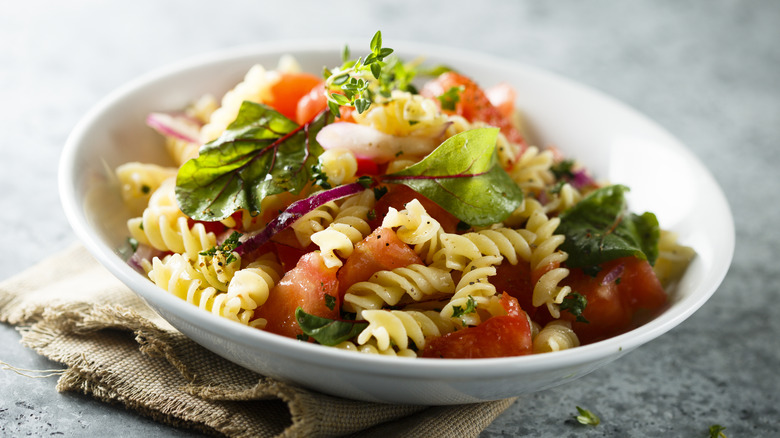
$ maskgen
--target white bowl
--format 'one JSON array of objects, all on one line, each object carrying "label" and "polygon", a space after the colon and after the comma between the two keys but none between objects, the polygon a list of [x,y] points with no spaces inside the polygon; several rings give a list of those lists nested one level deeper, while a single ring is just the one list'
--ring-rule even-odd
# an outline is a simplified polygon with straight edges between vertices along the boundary
[{"label": "white bowl", "polygon": [[[223,52],[179,63],[135,80],[110,94],[82,119],[65,144],[60,167],[60,191],[65,212],[79,238],[99,261],[176,328],[211,351],[258,373],[338,396],[366,401],[421,404],[457,404],[499,399],[554,387],[585,375],[672,329],[696,311],[715,291],[727,272],[734,250],[734,224],[726,199],[712,176],[682,144],[657,125],[631,109],[595,91],[539,69],[479,54],[409,43],[392,43],[398,54],[408,59],[422,55],[432,64],[449,64],[486,86],[505,81],[517,88],[517,105],[524,113],[536,145],[552,145],[587,165],[598,178],[631,186],[629,202],[633,211],[655,211],[663,228],[677,232],[682,243],[693,247],[698,254],[671,298],[671,307],[649,323],[620,336],[567,351],[511,358],[459,360],[409,359],[358,354],[297,341],[247,327],[213,315],[160,290],[146,278],[127,265],[123,255],[127,234],[125,222],[129,214],[122,204],[118,188],[112,184],[111,169],[127,161],[169,163],[159,136],[143,123],[148,112],[179,109],[206,91],[219,96],[241,80],[246,71],[255,63],[274,68],[282,54],[293,54],[307,71],[316,72],[339,63],[343,42],[309,41],[267,45]],[[354,53],[361,53],[367,42],[349,43]]]}]

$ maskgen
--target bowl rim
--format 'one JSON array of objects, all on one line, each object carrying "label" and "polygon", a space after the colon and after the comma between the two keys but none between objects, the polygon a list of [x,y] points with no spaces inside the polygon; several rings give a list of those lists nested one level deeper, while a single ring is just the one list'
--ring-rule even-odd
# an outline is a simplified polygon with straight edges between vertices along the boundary
[{"label": "bowl rim", "polygon": [[413,53],[434,53],[443,58],[455,59],[466,56],[475,61],[498,65],[507,70],[516,70],[547,77],[614,105],[626,112],[645,121],[668,138],[683,153],[693,157],[692,165],[699,166],[704,175],[711,179],[709,185],[716,189],[716,201],[725,205],[726,217],[721,218],[731,231],[723,237],[727,253],[721,255],[705,290],[684,298],[651,321],[626,333],[595,343],[557,352],[502,358],[451,360],[420,358],[409,360],[378,355],[358,354],[334,348],[300,342],[238,324],[203,311],[167,293],[163,294],[156,286],[134,270],[110,247],[91,232],[84,212],[78,202],[76,156],[96,119],[107,109],[146,86],[167,77],[206,67],[253,56],[292,53],[331,52],[336,54],[345,41],[353,48],[352,38],[335,40],[289,40],[249,45],[205,53],[167,64],[125,83],[101,99],[82,117],[66,140],[61,156],[58,172],[59,192],[63,211],[80,241],[101,264],[146,301],[167,308],[175,308],[178,314],[203,330],[226,336],[247,347],[270,349],[276,354],[299,360],[314,361],[319,359],[338,364],[339,369],[411,378],[444,377],[478,378],[516,375],[519,369],[530,372],[547,370],[553,362],[556,367],[575,366],[600,360],[627,352],[660,336],[678,325],[696,311],[714,294],[728,271],[734,252],[734,226],[732,214],[722,190],[710,173],[689,150],[657,123],[628,106],[599,91],[547,70],[485,53],[444,46],[405,41],[394,41],[394,46]]}]

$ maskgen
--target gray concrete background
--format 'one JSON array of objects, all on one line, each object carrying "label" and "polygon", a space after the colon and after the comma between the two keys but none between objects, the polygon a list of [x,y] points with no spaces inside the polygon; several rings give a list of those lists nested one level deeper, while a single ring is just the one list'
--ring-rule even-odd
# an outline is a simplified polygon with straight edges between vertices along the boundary
[{"label": "gray concrete background", "polygon": [[[77,241],[59,207],[56,173],[61,146],[77,120],[104,95],[129,80],[172,61],[218,49],[281,39],[347,36],[368,37],[381,28],[388,43],[397,38],[479,50],[548,69],[612,95],[659,122],[691,148],[721,183],[735,215],[737,243],[733,265],[719,291],[695,315],[671,332],[606,367],[563,387],[523,397],[485,431],[483,437],[518,436],[672,436],[705,437],[710,424],[722,424],[730,438],[779,435],[780,341],[778,247],[780,104],[780,3],[773,1],[570,1],[546,2],[483,0],[479,2],[357,1],[239,2],[171,1],[167,2],[32,1],[3,3],[0,19],[0,222],[0,280]],[[0,435],[131,436],[189,436],[188,432],[161,425],[118,407],[106,405],[80,395],[55,392],[56,378],[30,379],[0,369]],[[18,344],[19,335],[10,327],[0,324],[0,360],[22,369],[59,368]],[[576,405],[588,407],[603,419],[599,427],[584,427],[573,421]]]}]

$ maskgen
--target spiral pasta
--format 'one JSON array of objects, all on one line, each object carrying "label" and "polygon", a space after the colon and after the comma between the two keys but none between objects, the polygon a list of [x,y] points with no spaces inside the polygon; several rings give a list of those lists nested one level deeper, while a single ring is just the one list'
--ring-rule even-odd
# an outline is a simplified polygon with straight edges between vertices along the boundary
[{"label": "spiral pasta", "polygon": [[149,164],[136,162],[129,162],[121,165],[115,169],[115,173],[119,182],[121,195],[126,205],[135,213],[141,213],[146,206],[153,192],[157,190],[165,180],[175,176],[177,172],[177,168],[165,167],[153,164]]},{"label": "spiral pasta", "polygon": [[506,258],[509,263],[515,265],[520,260],[530,261],[532,251],[528,241],[533,242],[537,236],[528,230],[516,230],[504,227],[496,227],[488,229],[467,233],[461,235],[457,234],[443,233],[440,238],[442,248],[434,255],[433,260],[453,269],[461,270],[470,262],[483,256],[500,256]]},{"label": "spiral pasta", "polygon": [[539,202],[533,199],[526,199],[524,214],[528,214],[528,219],[525,228],[536,235],[536,239],[532,242],[534,246],[530,260],[532,272],[543,272],[534,285],[532,302],[533,306],[538,307],[545,304],[551,315],[555,318],[559,318],[560,314],[558,306],[571,291],[570,286],[559,286],[560,282],[569,274],[569,270],[560,266],[569,256],[558,248],[566,238],[562,235],[553,234],[560,223],[560,218],[550,218],[544,213],[543,208]]},{"label": "spiral pasta", "polygon": [[127,224],[130,235],[140,243],[148,245],[159,250],[185,254],[189,260],[195,260],[200,252],[215,246],[216,242],[216,237],[212,232],[208,232],[203,224],[197,223],[190,226],[188,219],[177,206],[174,194],[174,179],[167,179],[150,197],[149,203],[142,216],[130,219]]},{"label": "spiral pasta", "polygon": [[413,136],[434,137],[441,136],[449,122],[447,116],[441,112],[435,102],[422,96],[399,90],[394,90],[388,100],[372,106],[364,113],[356,113],[352,116],[358,124],[366,125],[385,133],[398,136]]},{"label": "spiral pasta", "polygon": [[534,353],[542,353],[563,350],[576,347],[580,345],[579,339],[571,327],[571,323],[567,321],[558,319],[550,322],[541,329],[536,335],[533,340],[533,349]]},{"label": "spiral pasta", "polygon": [[451,295],[455,289],[455,285],[449,271],[434,267],[416,264],[387,271],[375,272],[369,280],[356,283],[348,288],[344,297],[344,305],[347,310],[360,313],[364,309],[379,309],[386,305],[394,306],[401,302],[402,298],[407,297],[415,301],[421,301],[437,295]]},{"label": "spiral pasta", "polygon": [[400,211],[390,207],[382,223],[383,228],[397,228],[396,233],[401,241],[413,247],[415,251],[427,263],[431,263],[435,254],[441,247],[441,237],[444,232],[439,222],[429,215],[418,200],[414,199],[406,204],[405,209]]},{"label": "spiral pasta", "polygon": [[328,183],[333,186],[349,183],[355,181],[358,167],[357,160],[353,152],[347,149],[328,149],[321,154],[318,158],[319,164],[322,171],[327,177]]},{"label": "spiral pasta", "polygon": [[489,281],[488,277],[496,275],[496,270],[495,266],[501,263],[503,257],[489,256],[483,256],[475,259],[468,264],[463,271],[461,278],[455,288],[455,292],[439,314],[444,318],[456,319],[463,326],[476,326],[483,320],[478,310],[489,305],[491,297],[496,296],[496,287]]},{"label": "spiral pasta", "polygon": [[555,183],[555,177],[551,170],[554,160],[553,152],[549,150],[542,151],[538,148],[534,146],[530,146],[521,154],[519,159],[514,165],[509,172],[511,178],[523,189],[524,193],[537,195],[545,190],[545,188]]},{"label": "spiral pasta", "polygon": [[549,200],[544,205],[544,211],[549,215],[557,215],[576,205],[582,198],[582,194],[569,183],[564,183],[554,192],[548,193]]},{"label": "spiral pasta", "polygon": [[334,201],[330,201],[308,212],[295,222],[291,226],[301,247],[307,247],[312,241],[311,239],[312,235],[325,229],[331,224],[340,210],[338,205]]},{"label": "spiral pasta", "polygon": [[204,285],[201,280],[193,277],[193,268],[188,260],[180,254],[172,254],[164,259],[154,258],[152,264],[152,268],[148,275],[151,280],[158,286],[172,294],[213,314],[239,322],[245,325],[249,325],[253,312],[248,312],[241,308],[240,298],[228,298],[227,294],[219,291],[212,286]]},{"label": "spiral pasta", "polygon": [[366,354],[372,354],[403,357],[417,357],[417,353],[413,350],[408,348],[396,350],[397,349],[391,347],[383,350],[381,350],[377,347],[375,339],[367,342],[367,343],[360,345],[350,341],[344,341],[334,346],[343,350]]},{"label": "spiral pasta", "polygon": [[327,267],[341,266],[343,263],[340,257],[346,258],[352,253],[355,244],[371,233],[371,228],[367,221],[369,211],[374,207],[375,197],[372,191],[366,190],[358,194],[347,198],[342,204],[339,212],[330,224],[326,228],[311,235],[310,240],[319,247]]},{"label": "spiral pasta", "polygon": [[659,247],[659,253],[653,268],[654,272],[664,288],[669,287],[679,281],[682,276],[695,255],[695,251],[691,248],[678,243],[676,233],[662,230],[660,234]]},{"label": "spiral pasta", "polygon": [[394,310],[364,310],[361,316],[370,324],[357,336],[357,343],[361,345],[366,344],[369,340],[374,339],[377,347],[380,351],[389,349],[393,346],[401,351],[412,348],[409,343],[411,339],[415,349],[420,350],[426,346],[426,339],[441,336],[454,330],[455,325],[443,318],[436,311]]},{"label": "spiral pasta", "polygon": [[[227,298],[230,302],[234,299],[239,299],[241,308],[249,311],[261,307],[267,300],[272,289],[280,281],[282,268],[272,253],[268,253],[252,262],[246,267],[235,272],[230,281],[227,288]],[[250,325],[259,328],[265,328],[266,320],[261,318],[251,319]]]}]

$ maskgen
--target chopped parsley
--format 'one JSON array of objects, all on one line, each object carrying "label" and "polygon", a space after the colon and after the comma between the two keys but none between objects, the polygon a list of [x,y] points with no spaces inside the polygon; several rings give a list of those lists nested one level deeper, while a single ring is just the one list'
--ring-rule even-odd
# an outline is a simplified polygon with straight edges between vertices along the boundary
[{"label": "chopped parsley", "polygon": [[556,179],[570,179],[574,177],[573,169],[575,164],[574,160],[566,159],[552,165],[550,169]]},{"label": "chopped parsley", "polygon": [[580,406],[575,406],[579,414],[574,417],[580,424],[592,426],[596,426],[600,424],[600,420],[598,416],[597,416],[592,412],[586,409],[581,408]]},{"label": "chopped parsley", "polygon": [[313,180],[313,184],[321,187],[326,190],[332,188],[331,184],[328,181],[328,177],[326,173],[322,169],[321,163],[318,163],[312,166],[311,172],[311,176]]},{"label": "chopped parsley", "polygon": [[565,297],[559,307],[561,311],[567,311],[576,317],[576,322],[589,323],[587,319],[582,316],[582,314],[587,305],[587,298],[584,296],[576,292],[572,292]]},{"label": "chopped parsley", "polygon": [[460,100],[460,94],[464,87],[462,86],[452,86],[446,91],[441,95],[437,97],[440,102],[442,110],[446,110],[453,111],[456,109],[456,105]]},{"label": "chopped parsley", "polygon": [[709,437],[712,438],[726,438],[726,436],[724,432],[723,432],[726,428],[726,427],[716,424],[715,424],[709,427]]},{"label": "chopped parsley", "polygon": [[453,317],[459,317],[468,314],[476,312],[476,302],[473,296],[469,295],[465,308],[462,306],[453,306]]},{"label": "chopped parsley", "polygon": [[225,263],[230,264],[236,260],[236,256],[233,252],[240,244],[239,238],[243,235],[235,230],[223,243],[206,250],[199,253],[200,255],[213,257],[221,254],[225,255]]},{"label": "chopped parsley", "polygon": [[335,308],[336,302],[336,298],[333,296],[329,294],[325,294],[324,298],[325,300],[325,304],[328,308],[328,309],[332,310]]}]

